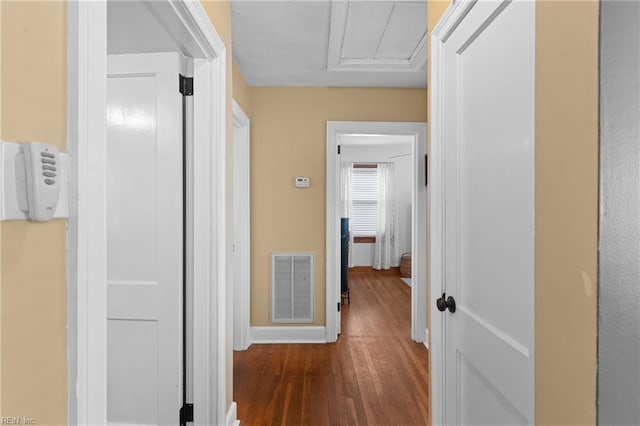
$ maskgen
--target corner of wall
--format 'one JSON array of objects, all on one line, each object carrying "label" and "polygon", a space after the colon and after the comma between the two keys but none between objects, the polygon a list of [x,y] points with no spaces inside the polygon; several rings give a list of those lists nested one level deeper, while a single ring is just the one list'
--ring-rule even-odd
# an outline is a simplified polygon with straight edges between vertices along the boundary
[{"label": "corner of wall", "polygon": [[535,332],[535,424],[596,424],[598,223],[599,115],[599,1],[552,1],[538,0],[536,4],[536,77],[535,144],[536,148],[535,249],[535,303],[536,309]]},{"label": "corner of wall", "polygon": [[242,72],[234,59],[232,66],[233,92],[233,97],[234,99],[242,109],[248,117],[251,117],[251,91]]}]

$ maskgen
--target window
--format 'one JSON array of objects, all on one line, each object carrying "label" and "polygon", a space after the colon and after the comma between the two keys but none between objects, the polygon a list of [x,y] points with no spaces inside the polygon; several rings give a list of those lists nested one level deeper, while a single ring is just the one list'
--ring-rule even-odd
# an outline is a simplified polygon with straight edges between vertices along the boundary
[{"label": "window", "polygon": [[378,187],[378,170],[374,167],[359,167],[355,164],[352,170],[351,189],[351,198],[352,202],[351,217],[351,231],[354,237],[375,237],[377,225],[377,209]]}]

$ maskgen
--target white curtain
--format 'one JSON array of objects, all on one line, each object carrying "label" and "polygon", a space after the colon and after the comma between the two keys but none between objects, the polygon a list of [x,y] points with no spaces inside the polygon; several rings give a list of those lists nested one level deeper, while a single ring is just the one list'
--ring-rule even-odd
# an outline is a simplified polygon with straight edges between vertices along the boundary
[{"label": "white curtain", "polygon": [[350,239],[348,247],[348,266],[353,268],[354,264],[352,253],[353,243],[353,232],[351,232],[351,216],[352,204],[351,187],[353,163],[343,162],[341,166],[341,218],[350,218],[349,225],[349,233]]},{"label": "white curtain", "polygon": [[399,265],[398,228],[398,218],[396,197],[395,176],[395,165],[391,163],[380,163],[378,166],[378,180],[377,223],[376,240],[374,250],[374,257],[373,268],[378,270],[383,269],[389,269],[390,267]]}]

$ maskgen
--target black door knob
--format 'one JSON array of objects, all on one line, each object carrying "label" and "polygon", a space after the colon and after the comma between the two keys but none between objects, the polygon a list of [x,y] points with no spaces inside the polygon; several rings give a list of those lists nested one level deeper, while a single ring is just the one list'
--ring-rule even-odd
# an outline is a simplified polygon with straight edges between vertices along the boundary
[{"label": "black door knob", "polygon": [[447,309],[448,309],[450,313],[454,313],[456,310],[456,304],[455,299],[451,296],[447,297],[445,293],[443,293],[442,297],[438,299],[437,298],[436,304],[439,311],[443,312]]},{"label": "black door knob", "polygon": [[436,305],[438,310],[442,312],[444,312],[446,309],[447,308],[446,295],[447,294],[443,293],[442,297],[438,299],[437,298]]}]

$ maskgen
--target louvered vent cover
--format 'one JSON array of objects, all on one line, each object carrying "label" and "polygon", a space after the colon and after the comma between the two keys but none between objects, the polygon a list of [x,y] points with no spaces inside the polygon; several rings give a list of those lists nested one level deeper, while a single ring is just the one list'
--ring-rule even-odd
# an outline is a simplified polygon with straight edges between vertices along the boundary
[{"label": "louvered vent cover", "polygon": [[308,253],[295,253],[293,254],[272,254],[272,323],[314,323],[314,254]]}]

